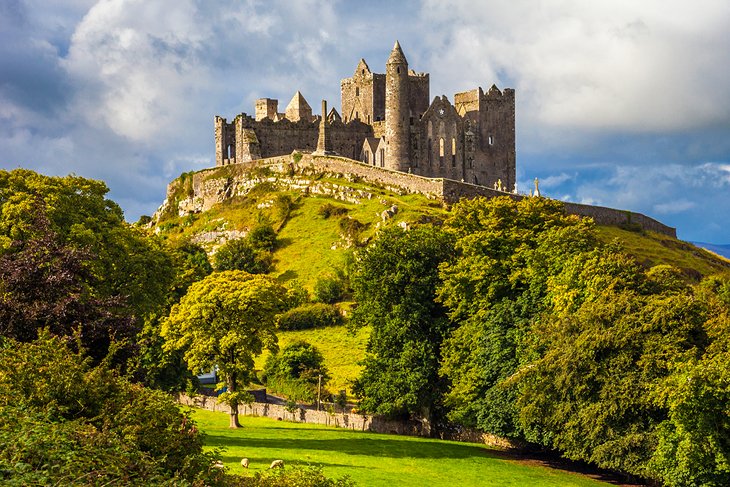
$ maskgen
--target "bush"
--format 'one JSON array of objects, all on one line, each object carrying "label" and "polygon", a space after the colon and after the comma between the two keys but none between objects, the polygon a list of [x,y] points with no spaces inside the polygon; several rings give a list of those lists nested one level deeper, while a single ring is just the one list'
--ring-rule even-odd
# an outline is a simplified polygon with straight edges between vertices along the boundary
[{"label": "bush", "polygon": [[330,203],[324,203],[318,210],[318,214],[326,219],[332,216],[342,216],[348,213],[349,209],[341,206],[337,206]]},{"label": "bush", "polygon": [[272,226],[268,223],[259,223],[251,230],[247,236],[248,241],[254,249],[258,250],[273,251],[275,247],[277,236]]},{"label": "bush", "polygon": [[247,239],[239,239],[229,241],[220,248],[214,256],[214,266],[217,271],[225,271],[238,270],[248,272],[252,274],[265,274],[269,272],[271,268],[273,259],[271,252],[257,248]]},{"label": "bush", "polygon": [[350,478],[346,476],[336,479],[330,479],[324,476],[320,467],[306,467],[308,468],[280,469],[276,469],[264,472],[258,472],[252,477],[245,478],[240,486],[245,487],[354,487],[355,483]]},{"label": "bush", "polygon": [[344,217],[340,219],[338,224],[340,229],[345,236],[353,240],[357,240],[362,231],[368,226],[356,219],[349,217]]},{"label": "bush", "polygon": [[330,304],[318,303],[302,305],[288,311],[280,316],[279,323],[279,328],[283,330],[299,330],[324,327],[333,326],[337,326],[343,324],[343,318],[337,307]]},{"label": "bush", "polygon": [[223,485],[224,475],[211,467],[216,455],[203,454],[201,436],[192,420],[166,394],[129,383],[103,364],[94,368],[82,354],[72,352],[65,341],[44,331],[35,342],[22,344],[8,339],[0,347],[0,445],[0,485],[159,485],[171,481],[168,485]]},{"label": "bush", "polygon": [[321,303],[331,304],[339,301],[343,298],[345,291],[345,286],[342,279],[338,277],[324,277],[317,281],[314,287],[314,294],[315,300]]},{"label": "bush", "polygon": [[311,401],[315,399],[320,381],[322,386],[329,380],[329,375],[322,355],[316,347],[304,341],[296,341],[286,346],[281,352],[268,355],[263,371],[262,378],[269,388],[288,396],[290,400]]}]

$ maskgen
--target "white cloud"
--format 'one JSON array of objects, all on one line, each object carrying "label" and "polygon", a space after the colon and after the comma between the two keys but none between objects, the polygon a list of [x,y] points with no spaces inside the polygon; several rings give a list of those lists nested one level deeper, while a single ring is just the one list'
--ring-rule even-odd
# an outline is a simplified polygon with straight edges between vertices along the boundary
[{"label": "white cloud", "polygon": [[657,213],[661,215],[681,213],[696,207],[696,203],[693,202],[686,199],[681,199],[674,201],[665,203],[657,204],[653,206],[653,210]]},{"label": "white cloud", "polygon": [[432,70],[450,86],[463,82],[487,84],[494,80],[504,83],[514,80],[523,123],[538,124],[545,127],[648,132],[693,128],[730,120],[726,107],[730,104],[730,52],[726,47],[730,42],[730,4],[724,0],[707,0],[698,5],[689,2],[652,0],[640,2],[630,0],[538,2],[526,0],[475,3],[469,0],[430,0],[425,2],[422,12],[423,23],[438,26],[432,34],[437,38],[430,42]]}]

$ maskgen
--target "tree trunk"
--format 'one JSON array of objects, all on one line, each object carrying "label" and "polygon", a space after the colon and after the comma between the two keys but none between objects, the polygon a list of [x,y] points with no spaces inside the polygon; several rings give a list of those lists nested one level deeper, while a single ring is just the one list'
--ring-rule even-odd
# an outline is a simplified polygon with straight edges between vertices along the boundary
[{"label": "tree trunk", "polygon": [[238,402],[235,398],[235,394],[237,387],[237,383],[235,374],[230,374],[228,382],[228,390],[232,395],[233,399],[229,402],[230,412],[230,419],[229,428],[235,429],[241,427],[238,417]]}]

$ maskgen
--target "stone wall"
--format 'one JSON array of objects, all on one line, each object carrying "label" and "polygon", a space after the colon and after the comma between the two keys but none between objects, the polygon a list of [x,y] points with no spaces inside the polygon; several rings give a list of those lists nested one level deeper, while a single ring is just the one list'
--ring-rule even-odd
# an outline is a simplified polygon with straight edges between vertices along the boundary
[{"label": "stone wall", "polygon": [[[431,437],[431,431],[419,421],[411,420],[389,420],[379,416],[354,413],[342,413],[317,410],[310,407],[299,406],[293,411],[289,411],[285,406],[260,402],[239,405],[238,410],[240,415],[260,417],[266,417],[277,420],[313,424],[319,424],[347,429],[377,433]],[[502,448],[512,448],[519,446],[507,439],[475,430],[453,426],[449,431],[438,432],[438,437],[442,439],[462,442],[479,443]],[[217,397],[201,395],[192,398],[180,392],[177,397],[179,404],[212,411],[230,413],[230,407],[217,401]]]},{"label": "stone wall", "polygon": [[[418,436],[428,436],[421,423],[416,421],[393,421],[377,416],[348,413],[340,413],[324,411],[302,407],[298,407],[292,412],[282,405],[255,402],[250,404],[239,405],[238,411],[241,415],[265,417],[278,420],[315,424],[320,424],[361,431]],[[178,394],[178,403],[208,410],[230,413],[230,407],[217,401],[215,397],[199,395],[192,398],[184,394]]]},{"label": "stone wall", "polygon": [[[245,164],[237,164],[204,170],[193,174],[187,197],[178,202],[178,214],[183,215],[207,210],[213,205],[233,196],[242,196],[257,184],[267,181],[292,190],[300,190],[316,194],[324,194],[348,201],[372,197],[369,193],[330,183],[320,183],[295,174],[326,173],[360,178],[371,183],[380,184],[390,190],[401,193],[419,193],[435,199],[440,199],[447,203],[454,203],[464,198],[508,196],[519,200],[527,196],[495,190],[487,187],[449,179],[431,178],[380,168],[342,157],[302,154],[297,163],[291,155],[270,158]],[[566,213],[593,218],[596,223],[604,225],[633,226],[667,235],[676,238],[676,229],[640,213],[603,207],[564,202]],[[168,197],[163,206],[174,203],[174,195],[179,189],[180,183],[177,179],[168,186]],[[257,168],[270,170],[279,174],[272,176],[251,176]]]}]

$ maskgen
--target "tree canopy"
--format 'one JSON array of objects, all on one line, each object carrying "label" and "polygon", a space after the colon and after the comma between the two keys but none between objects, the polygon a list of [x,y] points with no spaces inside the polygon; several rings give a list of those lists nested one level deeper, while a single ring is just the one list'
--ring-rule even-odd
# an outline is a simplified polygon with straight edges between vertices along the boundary
[{"label": "tree canopy", "polygon": [[165,350],[181,350],[189,368],[197,373],[217,367],[225,380],[227,391],[223,398],[229,402],[231,407],[231,427],[239,427],[237,405],[245,396],[239,388],[246,386],[253,377],[254,367],[254,358],[266,348],[277,350],[276,315],[284,311],[286,304],[286,289],[270,277],[250,274],[242,271],[215,272],[190,286],[186,295],[172,309],[169,316],[162,325],[161,334],[165,341]]},{"label": "tree canopy", "polygon": [[353,390],[361,400],[361,409],[390,416],[417,415],[428,422],[445,389],[445,384],[438,373],[441,344],[449,329],[446,311],[434,298],[439,281],[438,270],[440,264],[449,260],[453,254],[451,238],[434,226],[423,225],[408,231],[397,228],[386,229],[367,247],[356,254],[351,272],[351,283],[358,306],[351,317],[355,326],[372,326],[362,375],[356,380]]}]

